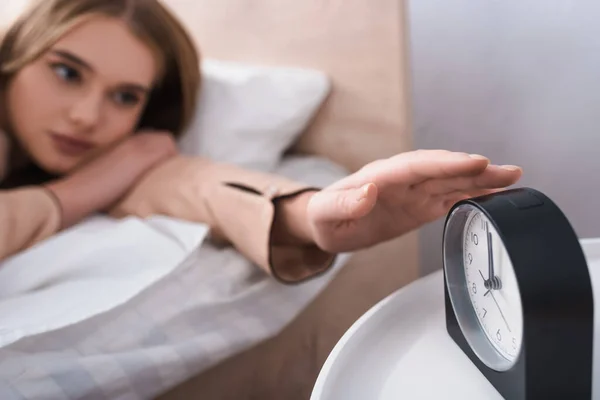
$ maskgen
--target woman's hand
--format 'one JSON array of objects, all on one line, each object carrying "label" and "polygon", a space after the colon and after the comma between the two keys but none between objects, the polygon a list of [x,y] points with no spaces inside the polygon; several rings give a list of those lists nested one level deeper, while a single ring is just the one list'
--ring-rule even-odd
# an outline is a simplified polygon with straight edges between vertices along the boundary
[{"label": "woman's hand", "polygon": [[137,134],[120,143],[110,150],[100,155],[65,178],[50,183],[45,186],[54,193],[62,207],[63,215],[62,228],[68,227],[76,223],[89,214],[107,209],[125,195],[128,190],[148,171],[156,165],[177,154],[176,144],[172,136],[167,132],[145,131]]},{"label": "woman's hand", "polygon": [[497,166],[489,164],[489,160],[484,157],[441,150],[417,150],[368,164],[359,171],[312,195],[306,206],[307,225],[306,229],[319,247],[332,253],[353,251],[397,237],[445,215],[454,203],[463,199],[497,191],[518,181],[522,174],[521,168],[513,166]]}]

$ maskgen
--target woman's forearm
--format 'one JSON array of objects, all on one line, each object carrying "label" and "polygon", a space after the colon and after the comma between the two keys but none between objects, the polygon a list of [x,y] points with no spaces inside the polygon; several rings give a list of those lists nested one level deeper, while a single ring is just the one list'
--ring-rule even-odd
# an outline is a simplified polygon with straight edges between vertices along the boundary
[{"label": "woman's forearm", "polygon": [[124,196],[127,192],[143,175],[160,162],[176,153],[175,145],[170,137],[163,135],[144,135],[131,138],[106,154],[84,166],[71,175],[45,185],[56,197],[62,209],[62,219],[61,228],[63,229],[73,225],[93,213],[104,211]]},{"label": "woman's forearm", "polygon": [[55,197],[60,205],[62,215],[61,224],[61,229],[67,228],[75,224],[91,214],[102,211],[108,207],[112,202],[117,200],[115,195],[116,191],[114,182],[107,182],[102,179],[98,179],[92,171],[88,173],[80,174],[58,180],[47,185],[46,186]]}]

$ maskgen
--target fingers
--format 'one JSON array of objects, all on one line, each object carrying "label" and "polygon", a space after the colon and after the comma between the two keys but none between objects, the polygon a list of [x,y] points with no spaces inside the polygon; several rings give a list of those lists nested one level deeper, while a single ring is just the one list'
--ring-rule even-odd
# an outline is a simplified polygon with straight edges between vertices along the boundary
[{"label": "fingers", "polygon": [[357,189],[333,190],[324,190],[313,195],[309,203],[308,208],[309,217],[316,223],[343,221],[354,220],[363,217],[369,213],[375,205],[377,200],[377,187],[373,184],[367,184]]},{"label": "fingers", "polygon": [[418,150],[399,154],[390,158],[376,161],[369,164],[356,173],[333,184],[330,189],[340,190],[360,186],[367,182],[374,182],[381,193],[389,193],[390,188],[400,196],[404,196],[406,191],[413,191],[434,196],[447,194],[459,191],[469,191],[483,189],[490,189],[509,186],[517,182],[523,173],[519,167],[491,165],[489,160],[482,156],[444,150]]},{"label": "fingers", "polygon": [[416,185],[430,180],[477,176],[487,169],[489,164],[489,160],[483,156],[439,150],[423,150],[413,152],[407,155],[402,154],[383,161],[373,166],[370,173],[377,177],[378,185],[393,184],[402,183],[408,185]]},{"label": "fingers", "polygon": [[522,177],[522,171],[519,167],[511,166],[504,166],[488,165],[483,172],[476,176],[462,176],[446,179],[430,179],[418,185],[414,188],[431,195],[442,195],[452,193],[458,191],[473,191],[507,187],[517,182]]},{"label": "fingers", "polygon": [[479,188],[495,188],[509,186],[517,182],[522,177],[522,168],[515,166],[500,166],[492,165],[486,169],[484,173],[478,176],[475,180],[475,186]]}]

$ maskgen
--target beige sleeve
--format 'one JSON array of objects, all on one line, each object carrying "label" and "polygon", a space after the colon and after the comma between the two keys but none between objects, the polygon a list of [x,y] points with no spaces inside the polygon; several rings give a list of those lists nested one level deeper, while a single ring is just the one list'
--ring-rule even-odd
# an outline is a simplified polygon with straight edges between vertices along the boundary
[{"label": "beige sleeve", "polygon": [[0,191],[0,261],[47,238],[59,230],[61,218],[61,211],[58,203],[50,192],[40,187],[27,187],[13,190]]},{"label": "beige sleeve", "polygon": [[296,283],[312,277],[327,270],[333,263],[335,255],[325,252],[315,245],[281,246],[272,244],[271,236],[276,201],[281,198],[295,195],[314,188],[278,176],[244,169],[231,165],[213,163],[203,158],[179,156],[163,164],[149,173],[124,199],[111,210],[112,216],[121,217],[132,215],[143,217],[159,214],[166,215],[186,220],[208,224],[214,236],[231,244],[251,261],[284,283]]}]

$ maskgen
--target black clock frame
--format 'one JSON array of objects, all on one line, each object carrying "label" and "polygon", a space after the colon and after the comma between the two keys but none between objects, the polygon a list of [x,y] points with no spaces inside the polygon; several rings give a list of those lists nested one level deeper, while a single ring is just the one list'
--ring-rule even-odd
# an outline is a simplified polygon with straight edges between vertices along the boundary
[{"label": "black clock frame", "polygon": [[444,260],[444,287],[447,330],[450,336],[500,394],[508,400],[553,399],[592,399],[592,378],[594,327],[594,305],[591,281],[586,259],[577,236],[567,218],[555,203],[543,193],[530,188],[518,188],[457,202],[449,212],[444,225],[444,243],[446,243],[448,222],[453,211],[461,205],[469,203],[482,211],[494,225],[504,244],[513,264],[519,287],[523,310],[523,336],[521,349],[515,364],[506,371],[497,371],[484,364],[470,347],[460,327],[450,299],[446,282],[446,260]]}]

